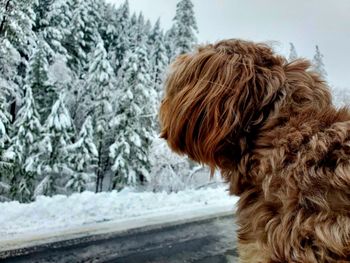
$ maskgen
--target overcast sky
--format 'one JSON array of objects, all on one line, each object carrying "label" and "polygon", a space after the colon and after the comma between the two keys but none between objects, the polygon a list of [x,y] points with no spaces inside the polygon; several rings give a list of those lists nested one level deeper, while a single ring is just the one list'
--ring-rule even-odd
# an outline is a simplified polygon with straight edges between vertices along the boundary
[{"label": "overcast sky", "polygon": [[[324,62],[330,83],[335,86],[350,88],[350,0],[223,0],[193,0],[195,7],[195,13],[199,29],[198,42],[211,42],[226,38],[239,38],[257,41],[277,41],[276,50],[285,55],[289,55],[289,42],[293,42],[299,56],[312,59],[316,43],[324,55]],[[166,29],[170,27],[175,13],[177,0],[129,0],[131,11],[142,11],[147,18],[154,22],[160,17],[162,26]],[[125,0],[106,0],[118,5]]]}]

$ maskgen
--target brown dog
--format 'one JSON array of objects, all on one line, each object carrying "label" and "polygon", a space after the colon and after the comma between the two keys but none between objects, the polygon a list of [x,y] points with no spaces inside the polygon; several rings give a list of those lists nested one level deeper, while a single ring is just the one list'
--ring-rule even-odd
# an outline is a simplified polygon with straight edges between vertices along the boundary
[{"label": "brown dog", "polygon": [[188,155],[192,160],[208,165],[213,169],[219,168],[223,176],[229,182],[231,194],[240,196],[237,215],[240,262],[296,262],[300,263],[323,262],[350,262],[350,113],[346,108],[336,109],[332,104],[330,93],[326,83],[316,73],[309,70],[310,62],[300,59],[288,63],[285,58],[275,54],[267,45],[238,40],[225,40],[212,45],[200,46],[195,52],[179,56],[172,64],[165,84],[166,92],[160,111],[162,134],[174,152]]}]

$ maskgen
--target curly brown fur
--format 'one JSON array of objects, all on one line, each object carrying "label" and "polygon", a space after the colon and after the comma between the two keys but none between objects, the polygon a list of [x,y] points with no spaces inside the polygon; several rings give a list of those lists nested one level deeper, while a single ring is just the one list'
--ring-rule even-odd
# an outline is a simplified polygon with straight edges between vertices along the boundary
[{"label": "curly brown fur", "polygon": [[336,109],[332,104],[330,93],[326,83],[315,73],[310,70],[310,64],[307,60],[299,59],[288,63],[284,58],[274,53],[268,45],[233,39],[199,47],[195,52],[181,55],[172,63],[165,85],[166,93],[161,105],[160,116],[163,137],[174,151],[180,154],[185,154],[195,161],[209,165],[213,169],[218,168],[229,183],[231,193],[240,196],[237,213],[240,262],[313,262],[350,262],[350,114],[347,108]]}]

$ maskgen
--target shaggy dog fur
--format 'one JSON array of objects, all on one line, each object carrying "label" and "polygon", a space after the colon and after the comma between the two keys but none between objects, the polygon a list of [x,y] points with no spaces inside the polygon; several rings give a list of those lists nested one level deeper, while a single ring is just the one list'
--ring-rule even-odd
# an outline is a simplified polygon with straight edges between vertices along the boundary
[{"label": "shaggy dog fur", "polygon": [[270,47],[264,44],[232,39],[199,47],[195,52],[178,56],[171,66],[165,84],[166,89],[160,112],[162,136],[176,153],[188,155],[192,160],[208,165],[213,169],[219,169],[229,184],[231,194],[240,196],[237,213],[238,233],[238,248],[241,262],[293,262],[297,263],[332,262],[350,262],[350,113],[346,108],[336,109],[332,104],[329,88],[316,72],[310,71],[310,63],[302,58],[288,63],[285,58],[273,53]]}]

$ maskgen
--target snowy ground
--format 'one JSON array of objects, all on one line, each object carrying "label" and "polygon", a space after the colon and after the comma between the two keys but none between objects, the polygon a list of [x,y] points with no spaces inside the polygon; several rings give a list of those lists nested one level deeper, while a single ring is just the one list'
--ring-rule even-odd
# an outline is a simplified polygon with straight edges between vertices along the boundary
[{"label": "snowy ground", "polygon": [[233,211],[237,198],[229,196],[225,187],[196,190],[188,190],[169,194],[165,193],[137,192],[132,189],[127,189],[121,192],[98,193],[86,192],[69,196],[39,197],[35,202],[28,204],[21,204],[17,202],[12,202],[0,203],[0,223],[1,227],[0,232],[1,241],[17,239],[22,236],[28,236],[28,233],[62,233],[68,230],[103,222],[113,222],[114,227],[119,227],[126,226],[128,222],[138,222],[138,228],[143,221],[146,225],[151,218],[167,218],[167,215],[171,215],[172,219],[176,218],[180,219],[187,214],[195,212],[197,215],[228,211]]}]

